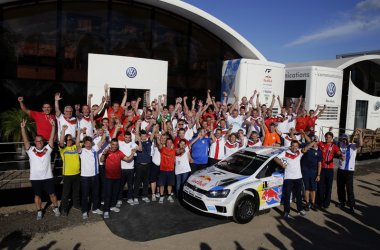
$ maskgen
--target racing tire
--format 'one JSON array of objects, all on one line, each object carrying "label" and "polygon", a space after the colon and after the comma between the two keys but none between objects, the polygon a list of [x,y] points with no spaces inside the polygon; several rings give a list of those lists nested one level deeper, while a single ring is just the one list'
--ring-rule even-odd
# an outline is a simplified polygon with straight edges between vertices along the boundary
[{"label": "racing tire", "polygon": [[255,215],[257,210],[257,203],[252,195],[244,195],[239,198],[238,198],[236,203],[235,204],[233,215],[233,219],[236,223],[241,224],[245,224],[251,221]]}]

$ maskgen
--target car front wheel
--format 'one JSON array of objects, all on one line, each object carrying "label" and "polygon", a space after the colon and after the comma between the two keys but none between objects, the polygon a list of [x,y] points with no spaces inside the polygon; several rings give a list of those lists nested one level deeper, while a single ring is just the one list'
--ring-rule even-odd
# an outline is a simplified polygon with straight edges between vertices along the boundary
[{"label": "car front wheel", "polygon": [[234,221],[240,224],[244,224],[250,222],[253,218],[255,215],[257,209],[257,205],[255,199],[250,195],[243,195],[243,196],[239,198],[235,204],[235,206],[233,216]]}]

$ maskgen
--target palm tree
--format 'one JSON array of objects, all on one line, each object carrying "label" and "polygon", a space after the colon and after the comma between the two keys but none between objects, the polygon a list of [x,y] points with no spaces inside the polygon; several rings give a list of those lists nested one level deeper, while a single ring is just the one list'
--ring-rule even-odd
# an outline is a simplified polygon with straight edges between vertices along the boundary
[{"label": "palm tree", "polygon": [[[0,115],[0,119],[1,129],[0,131],[1,141],[20,142],[22,138],[21,139],[21,134],[20,123],[23,118],[27,120],[26,130],[28,135],[30,135],[34,137],[36,133],[35,122],[32,122],[28,115],[21,110],[14,108],[7,111],[2,112]],[[16,143],[15,146],[17,152],[21,152],[23,148],[21,143]],[[24,152],[21,153],[24,155]]]}]

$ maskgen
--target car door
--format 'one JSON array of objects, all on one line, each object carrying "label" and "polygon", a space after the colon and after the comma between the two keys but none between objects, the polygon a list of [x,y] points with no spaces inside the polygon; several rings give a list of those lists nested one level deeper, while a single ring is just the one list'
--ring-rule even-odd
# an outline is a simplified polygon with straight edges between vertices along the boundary
[{"label": "car door", "polygon": [[257,175],[256,178],[260,180],[261,184],[258,187],[258,192],[260,200],[260,210],[261,210],[277,206],[281,204],[282,193],[283,179],[284,177],[283,170],[272,158],[261,170]]}]

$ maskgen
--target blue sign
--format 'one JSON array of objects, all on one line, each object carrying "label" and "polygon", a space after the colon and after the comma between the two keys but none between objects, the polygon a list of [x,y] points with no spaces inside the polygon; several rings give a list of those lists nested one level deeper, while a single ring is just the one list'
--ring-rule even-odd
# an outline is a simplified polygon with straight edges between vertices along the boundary
[{"label": "blue sign", "polygon": [[329,97],[333,97],[335,95],[336,91],[336,87],[334,83],[332,82],[330,82],[327,86],[326,90],[327,94]]},{"label": "blue sign", "polygon": [[129,67],[128,69],[127,67],[126,74],[129,78],[133,78],[136,77],[137,73],[137,72],[136,68],[132,67]]}]

